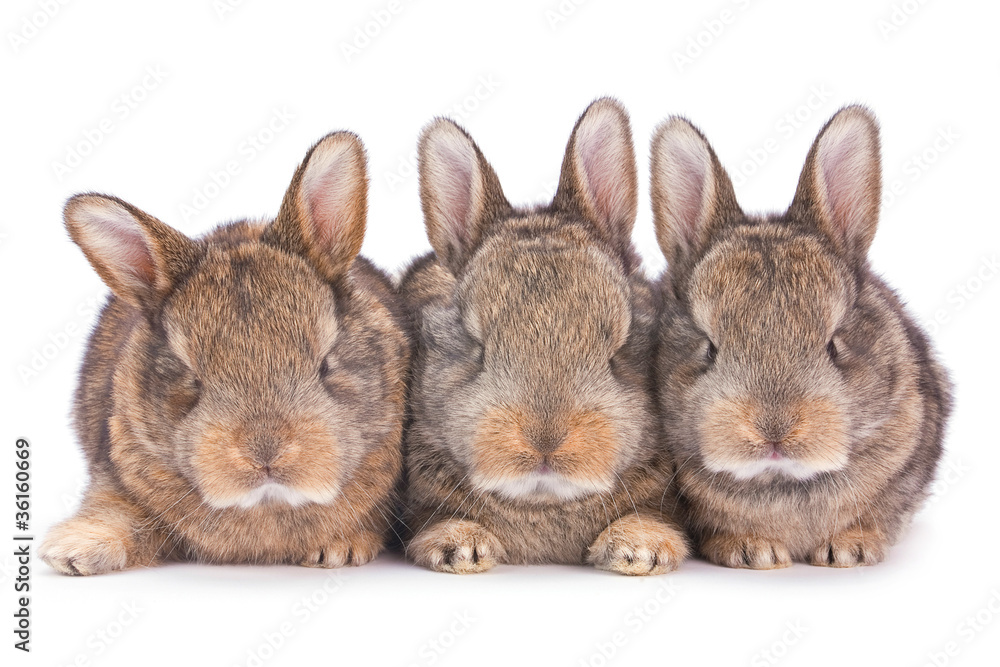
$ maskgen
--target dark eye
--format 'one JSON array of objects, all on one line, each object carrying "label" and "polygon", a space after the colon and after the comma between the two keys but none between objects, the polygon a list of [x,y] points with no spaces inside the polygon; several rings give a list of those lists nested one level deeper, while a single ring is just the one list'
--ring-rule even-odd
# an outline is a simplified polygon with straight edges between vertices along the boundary
[{"label": "dark eye", "polygon": [[718,351],[716,345],[709,339],[706,349],[705,354],[705,359],[706,363],[711,364],[715,361]]},{"label": "dark eye", "polygon": [[826,347],[827,353],[831,361],[836,362],[839,356],[839,352],[838,348],[834,339],[831,339],[828,343]]},{"label": "dark eye", "polygon": [[319,376],[321,380],[329,376],[330,370],[328,359],[324,358],[320,365],[319,370]]},{"label": "dark eye", "polygon": [[188,373],[175,381],[165,395],[165,404],[174,419],[181,419],[193,410],[200,400],[202,392],[202,381],[192,373]]}]

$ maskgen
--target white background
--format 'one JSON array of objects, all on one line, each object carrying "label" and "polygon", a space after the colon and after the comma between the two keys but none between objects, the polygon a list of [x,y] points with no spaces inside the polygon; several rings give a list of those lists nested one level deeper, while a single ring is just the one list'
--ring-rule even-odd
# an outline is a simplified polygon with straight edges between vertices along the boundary
[{"label": "white background", "polygon": [[[95,189],[122,197],[193,236],[234,217],[274,215],[295,166],[313,142],[332,129],[354,129],[368,145],[372,181],[369,229],[363,252],[393,272],[427,248],[410,160],[420,127],[435,115],[451,115],[468,128],[495,167],[512,202],[529,203],[549,197],[572,124],[593,97],[618,96],[632,113],[643,193],[635,237],[652,275],[664,265],[653,238],[647,194],[649,136],[666,114],[685,114],[706,132],[735,181],[746,210],[783,209],[791,199],[802,161],[818,129],[843,103],[868,103],[882,120],[885,179],[902,193],[886,203],[871,259],[929,327],[958,388],[943,474],[929,505],[883,565],[846,571],[797,566],[777,572],[732,571],[693,560],[671,575],[648,580],[625,578],[581,567],[499,567],[486,575],[459,577],[416,569],[391,556],[339,574],[289,567],[250,568],[179,565],[93,578],[61,578],[37,560],[32,570],[33,653],[12,650],[13,559],[2,549],[3,664],[60,665],[546,664],[907,665],[988,665],[1000,654],[1000,577],[997,566],[997,294],[997,183],[997,2],[895,0],[714,2],[518,2],[405,1],[357,54],[344,51],[389,0],[344,3],[245,1],[220,15],[221,2],[69,2],[47,18],[37,0],[7,0],[1,13],[3,214],[0,219],[3,331],[2,399],[3,493],[12,495],[14,438],[32,441],[34,535],[72,512],[85,479],[83,463],[68,424],[70,398],[87,331],[106,290],[62,229],[61,206],[71,193]],[[234,160],[240,172],[215,189],[212,175]],[[12,499],[4,501],[0,534],[12,534]],[[268,128],[276,110],[294,117],[276,132]],[[59,167],[72,151],[87,154],[67,172]],[[262,144],[251,157],[248,136]]]}]

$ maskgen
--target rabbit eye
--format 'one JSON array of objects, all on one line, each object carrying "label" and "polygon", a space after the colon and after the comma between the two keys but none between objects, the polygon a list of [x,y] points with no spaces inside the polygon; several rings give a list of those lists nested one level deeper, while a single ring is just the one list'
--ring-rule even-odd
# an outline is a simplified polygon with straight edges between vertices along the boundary
[{"label": "rabbit eye", "polygon": [[706,363],[711,364],[715,361],[718,351],[716,345],[709,339],[706,349],[705,354],[705,359]]},{"label": "rabbit eye", "polygon": [[826,350],[829,357],[831,361],[836,362],[839,356],[839,352],[838,348],[834,339],[831,339],[826,346]]},{"label": "rabbit eye", "polygon": [[202,381],[190,371],[174,382],[164,396],[165,400],[165,405],[174,419],[181,419],[190,413],[200,401],[202,393]]},{"label": "rabbit eye", "polygon": [[321,363],[319,369],[319,378],[324,379],[329,376],[330,372],[329,362],[328,362],[327,358],[324,358]]}]

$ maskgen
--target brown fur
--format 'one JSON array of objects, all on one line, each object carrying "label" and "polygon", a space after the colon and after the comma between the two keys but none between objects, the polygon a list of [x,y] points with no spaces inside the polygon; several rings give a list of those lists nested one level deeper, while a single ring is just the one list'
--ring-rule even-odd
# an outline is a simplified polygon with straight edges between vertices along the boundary
[{"label": "brown fur", "polygon": [[[39,555],[58,570],[70,574],[95,574],[177,558],[217,563],[291,563],[327,567],[363,564],[378,555],[389,533],[401,463],[401,437],[409,350],[399,306],[388,278],[357,253],[365,230],[364,150],[355,135],[336,133],[316,144],[298,169],[274,223],[237,222],[219,228],[199,240],[191,240],[118,199],[96,195],[79,195],[67,204],[67,227],[114,292],[90,341],[77,389],[75,422],[92,478],[80,511],[48,534]],[[264,482],[280,489],[260,496]]]},{"label": "brown fur", "polygon": [[677,484],[688,528],[703,556],[721,565],[764,569],[787,566],[794,560],[838,567],[872,564],[883,558],[923,500],[941,454],[941,441],[951,402],[947,374],[934,359],[927,339],[906,313],[898,298],[869,268],[866,255],[876,227],[880,187],[877,124],[866,110],[851,106],[837,114],[821,132],[808,157],[793,204],[784,215],[747,216],[738,208],[729,179],[704,137],[682,118],[665,121],[654,138],[652,198],[658,238],[670,265],[660,284],[663,297],[657,372],[666,443],[679,465]]},{"label": "brown fur", "polygon": [[651,287],[638,270],[630,235],[636,211],[635,165],[627,116],[617,103],[605,99],[594,103],[580,119],[569,141],[558,192],[551,206],[532,210],[515,209],[506,201],[495,174],[467,133],[448,121],[438,121],[425,129],[420,148],[421,191],[428,233],[436,254],[416,261],[402,280],[402,292],[413,313],[417,346],[407,439],[407,555],[417,563],[442,572],[483,572],[498,563],[586,563],[626,574],[654,574],[674,569],[687,553],[684,538],[672,518],[672,501],[663,489],[674,470],[670,458],[658,449],[649,388],[649,368],[655,307]]}]

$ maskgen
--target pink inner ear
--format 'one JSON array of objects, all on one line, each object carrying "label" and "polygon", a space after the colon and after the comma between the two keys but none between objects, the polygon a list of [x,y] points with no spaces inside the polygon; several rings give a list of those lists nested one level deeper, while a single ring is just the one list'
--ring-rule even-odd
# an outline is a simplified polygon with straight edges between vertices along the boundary
[{"label": "pink inner ear", "polygon": [[427,194],[451,246],[457,249],[466,248],[471,242],[472,235],[469,228],[474,223],[473,216],[478,184],[476,167],[478,160],[475,150],[469,140],[451,127],[432,137],[425,153],[426,158],[421,167],[427,172],[429,189]]},{"label": "pink inner ear", "polygon": [[440,156],[442,160],[441,169],[448,175],[441,180],[440,199],[441,214],[448,228],[449,233],[454,239],[458,247],[463,247],[470,241],[469,226],[472,206],[474,169],[473,164],[474,155],[464,155],[453,152],[446,152]]},{"label": "pink inner ear", "polygon": [[671,208],[681,224],[684,237],[689,244],[699,237],[699,228],[702,222],[707,174],[708,170],[705,160],[696,155],[684,152],[680,152],[676,157],[678,175],[674,200],[677,204],[672,204]]},{"label": "pink inner ear", "polygon": [[862,222],[866,213],[868,189],[871,176],[869,148],[866,136],[860,128],[831,128],[829,139],[825,135],[820,151],[820,165],[829,217],[842,235],[848,238],[856,225]]},{"label": "pink inner ear", "polygon": [[112,202],[101,201],[84,204],[72,216],[79,234],[79,242],[93,261],[105,267],[123,283],[132,285],[137,281],[146,289],[155,284],[156,267],[144,235],[137,223],[130,213]]},{"label": "pink inner ear", "polygon": [[627,139],[620,136],[620,131],[614,121],[601,119],[605,122],[582,123],[576,133],[576,151],[591,204],[604,224],[622,224],[631,225],[633,214],[631,196],[631,186],[628,173],[631,159],[625,143]]},{"label": "pink inner ear", "polygon": [[659,152],[660,159],[656,174],[659,190],[664,195],[666,212],[677,243],[683,247],[692,247],[698,242],[703,228],[707,223],[706,198],[710,193],[706,191],[711,187],[710,178],[712,167],[710,155],[702,139],[689,126],[678,124],[665,130]]},{"label": "pink inner ear", "polygon": [[307,225],[313,241],[326,252],[337,247],[347,239],[349,227],[363,214],[364,202],[359,187],[365,176],[358,173],[356,163],[348,148],[334,148],[312,157],[302,181],[303,199],[307,209]]}]

